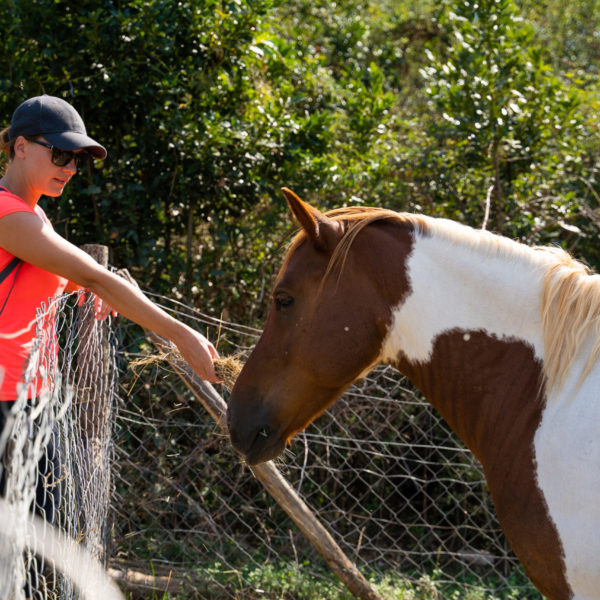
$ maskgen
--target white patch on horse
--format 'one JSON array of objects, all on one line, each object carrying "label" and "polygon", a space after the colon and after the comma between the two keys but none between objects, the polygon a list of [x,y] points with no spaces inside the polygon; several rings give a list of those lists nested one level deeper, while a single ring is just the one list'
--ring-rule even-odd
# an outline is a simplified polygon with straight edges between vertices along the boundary
[{"label": "white patch on horse", "polygon": [[[461,244],[453,240],[483,234],[454,223],[444,221],[431,226],[431,235],[416,235],[412,252],[407,261],[407,273],[411,289],[410,295],[393,312],[392,322],[382,348],[381,358],[383,362],[395,359],[401,351],[410,362],[429,362],[436,337],[451,330],[482,331],[499,339],[519,339],[533,347],[536,358],[543,359],[540,311],[542,266],[519,260],[510,261],[506,255],[474,249],[472,242]],[[440,227],[442,235],[437,234]]]},{"label": "white patch on horse", "polygon": [[600,572],[598,568],[598,560],[600,556],[600,536],[597,531],[600,520],[600,408],[600,373],[598,369],[593,370],[580,387],[579,376],[584,362],[583,358],[566,381],[562,389],[548,397],[541,423],[534,438],[538,483],[543,492],[550,513],[559,533],[563,547],[567,578],[576,599],[597,599],[600,588]]}]

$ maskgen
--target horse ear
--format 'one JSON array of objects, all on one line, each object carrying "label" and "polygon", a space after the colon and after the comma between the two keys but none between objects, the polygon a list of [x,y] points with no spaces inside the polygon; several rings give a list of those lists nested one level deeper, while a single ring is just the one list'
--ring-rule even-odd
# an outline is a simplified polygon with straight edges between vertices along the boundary
[{"label": "horse ear", "polygon": [[293,215],[317,249],[324,251],[333,249],[341,237],[342,231],[341,225],[336,221],[330,219],[318,210],[301,199],[291,190],[285,187],[281,189],[286,198],[289,207]]}]

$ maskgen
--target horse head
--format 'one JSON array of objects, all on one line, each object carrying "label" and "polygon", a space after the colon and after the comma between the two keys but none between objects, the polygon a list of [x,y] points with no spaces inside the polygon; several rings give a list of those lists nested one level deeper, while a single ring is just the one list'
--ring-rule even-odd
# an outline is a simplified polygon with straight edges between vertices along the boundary
[{"label": "horse head", "polygon": [[374,209],[370,222],[374,226],[356,228],[359,222],[365,223],[363,218],[358,219],[352,209],[323,214],[284,187],[284,192],[290,211],[302,229],[292,243],[276,281],[272,295],[272,303],[262,335],[248,359],[231,393],[228,410],[228,423],[232,443],[250,465],[272,459],[281,453],[289,440],[332,404],[348,386],[367,373],[377,362],[391,316],[391,310],[408,287],[402,264],[410,249],[410,235],[404,236],[405,241],[395,261],[382,261],[382,246],[399,237],[390,235],[390,228],[399,226],[387,218],[396,213]]}]

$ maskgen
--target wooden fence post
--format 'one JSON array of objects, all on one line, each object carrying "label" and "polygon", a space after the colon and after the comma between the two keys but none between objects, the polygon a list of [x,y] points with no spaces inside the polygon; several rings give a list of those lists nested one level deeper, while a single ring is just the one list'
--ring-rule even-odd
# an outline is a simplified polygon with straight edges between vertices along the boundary
[{"label": "wooden fence post", "polygon": [[[105,535],[110,497],[110,466],[108,449],[111,442],[111,418],[112,408],[110,356],[108,323],[96,320],[94,298],[90,295],[79,309],[80,321],[79,338],[77,350],[77,379],[75,386],[74,406],[76,417],[76,428],[80,493],[80,521],[85,546],[98,560],[105,562]],[[82,245],[83,250],[104,267],[108,267],[108,249],[105,245]]]}]

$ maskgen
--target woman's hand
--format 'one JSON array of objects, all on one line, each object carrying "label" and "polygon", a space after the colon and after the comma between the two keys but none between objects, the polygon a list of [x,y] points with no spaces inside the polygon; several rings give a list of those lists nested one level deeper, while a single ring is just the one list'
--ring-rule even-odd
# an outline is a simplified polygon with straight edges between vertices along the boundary
[{"label": "woman's hand", "polygon": [[176,341],[176,345],[184,359],[199,376],[204,380],[215,383],[219,382],[214,366],[213,359],[218,358],[218,353],[212,343],[201,334],[186,325],[181,324],[185,331],[181,338]]},{"label": "woman's hand", "polygon": [[94,303],[95,315],[97,320],[104,321],[111,314],[114,318],[118,315],[117,311],[112,308],[108,303],[96,295],[94,295]]},{"label": "woman's hand", "polygon": [[110,315],[114,317],[118,315],[117,311],[112,308],[108,303],[98,296],[80,287],[73,284],[69,283],[65,291],[79,291],[78,305],[82,307],[86,300],[93,297],[94,301],[94,312],[96,320],[103,321]]}]

